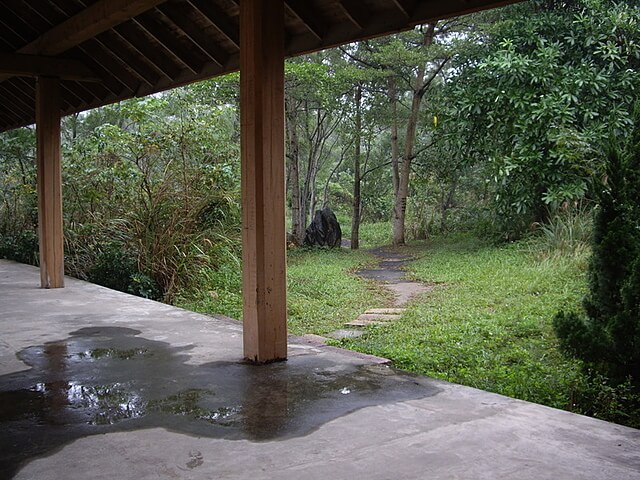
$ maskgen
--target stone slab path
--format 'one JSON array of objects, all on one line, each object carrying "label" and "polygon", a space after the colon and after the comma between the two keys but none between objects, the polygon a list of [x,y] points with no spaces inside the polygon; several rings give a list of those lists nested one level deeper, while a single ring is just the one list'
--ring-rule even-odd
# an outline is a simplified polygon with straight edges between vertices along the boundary
[{"label": "stone slab path", "polygon": [[375,308],[369,309],[357,318],[345,324],[346,328],[331,332],[326,336],[337,339],[360,337],[364,332],[363,328],[372,325],[380,325],[400,319],[405,310],[405,306],[415,297],[433,290],[434,286],[407,279],[404,267],[415,259],[411,255],[393,250],[389,247],[380,247],[369,251],[379,259],[377,267],[361,270],[355,273],[360,277],[379,282],[385,288],[394,294],[393,308]]}]

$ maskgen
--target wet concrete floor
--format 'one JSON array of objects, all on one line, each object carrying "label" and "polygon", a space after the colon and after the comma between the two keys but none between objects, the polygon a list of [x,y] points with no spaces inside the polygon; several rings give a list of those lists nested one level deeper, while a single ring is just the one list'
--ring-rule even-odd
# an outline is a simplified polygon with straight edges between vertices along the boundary
[{"label": "wet concrete floor", "polygon": [[307,434],[327,422],[364,407],[392,402],[426,397],[437,393],[438,388],[421,384],[418,377],[399,376],[387,365],[340,365],[310,356],[297,356],[286,362],[262,366],[228,362],[215,362],[198,365],[187,364],[189,347],[173,347],[164,342],[145,339],[138,330],[119,327],[96,327],[77,330],[67,339],[30,347],[19,352],[18,357],[31,369],[0,377],[0,423],[3,433],[0,439],[0,478],[10,478],[23,462],[56,449],[80,437],[102,433],[158,427],[193,435],[257,441],[284,439]]},{"label": "wet concrete floor", "polygon": [[85,480],[89,478],[136,480],[181,479],[197,480],[350,479],[516,479],[637,480],[640,476],[640,431],[458,385],[399,372],[382,364],[382,359],[326,346],[317,339],[289,337],[289,361],[257,367],[242,363],[242,324],[224,317],[202,315],[68,278],[64,289],[40,290],[38,269],[0,259],[0,479],[33,480]]}]

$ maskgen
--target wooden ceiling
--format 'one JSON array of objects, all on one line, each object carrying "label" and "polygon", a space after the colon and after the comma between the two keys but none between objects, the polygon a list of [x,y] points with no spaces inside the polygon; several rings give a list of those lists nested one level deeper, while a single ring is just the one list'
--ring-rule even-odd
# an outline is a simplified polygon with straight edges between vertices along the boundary
[{"label": "wooden ceiling", "polygon": [[[35,76],[59,76],[62,80],[63,115],[70,114],[136,96],[142,96],[237,70],[239,66],[239,0],[0,0],[0,132],[35,122]],[[285,0],[285,52],[289,57],[367,38],[409,29],[418,24],[511,3],[515,0]]]}]

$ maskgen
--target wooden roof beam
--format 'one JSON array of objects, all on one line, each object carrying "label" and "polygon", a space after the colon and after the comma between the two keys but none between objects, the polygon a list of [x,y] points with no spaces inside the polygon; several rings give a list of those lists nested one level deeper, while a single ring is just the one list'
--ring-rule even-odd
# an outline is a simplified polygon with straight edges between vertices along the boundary
[{"label": "wooden roof beam", "polygon": [[202,63],[194,56],[194,52],[199,52],[199,50],[193,50],[189,51],[179,44],[176,40],[158,20],[152,15],[147,13],[142,15],[135,19],[135,23],[144,29],[150,35],[178,61],[195,74],[199,72]]},{"label": "wooden roof beam", "polygon": [[309,5],[307,0],[286,0],[285,5],[305,26],[320,42],[322,42],[328,30],[328,26],[318,18],[317,13],[312,10]]},{"label": "wooden roof beam", "polygon": [[[19,49],[16,53],[24,54],[52,56],[60,54],[109,29],[162,3],[167,0],[98,0],[97,2],[52,28],[32,42]],[[7,74],[0,74],[0,82],[12,76]]]},{"label": "wooden roof beam", "polygon": [[415,2],[408,0],[392,0],[392,2],[395,6],[406,18],[410,18],[412,14],[415,7]]},{"label": "wooden roof beam", "polygon": [[14,104],[19,105],[22,111],[33,113],[35,112],[35,105],[31,97],[33,92],[26,93],[24,89],[30,87],[22,83],[18,84],[15,82],[3,82],[0,86],[0,88],[8,92],[12,99]]},{"label": "wooden roof beam", "polygon": [[159,7],[160,11],[212,60],[223,68],[228,62],[230,55],[216,44],[199,28],[186,16],[184,9],[180,9],[177,4],[172,3],[168,3]]},{"label": "wooden roof beam", "polygon": [[167,0],[99,0],[76,15],[57,25],[34,41],[19,50],[19,53],[24,53],[48,55],[55,55],[63,52],[105,31],[162,3]]},{"label": "wooden roof beam", "polygon": [[367,26],[371,17],[370,12],[359,0],[342,0],[339,4],[352,23],[361,30]]},{"label": "wooden roof beam", "polygon": [[32,115],[35,108],[29,109],[17,99],[14,93],[5,88],[5,84],[0,84],[0,98],[2,98],[3,103],[11,107],[3,109],[2,112],[6,117],[11,117],[11,122],[18,122],[21,116]]},{"label": "wooden roof beam", "polygon": [[76,60],[54,57],[38,55],[15,54],[3,52],[0,52],[0,74],[4,74],[12,76],[48,76],[71,80],[91,82],[100,82],[101,80],[97,74],[84,64]]},{"label": "wooden roof beam", "polygon": [[179,76],[181,69],[179,65],[175,63],[175,60],[168,56],[160,49],[157,46],[164,48],[160,43],[156,41],[156,46],[147,40],[152,37],[136,23],[128,22],[120,25],[114,29],[120,36],[123,40],[136,50],[152,64],[155,68],[169,79],[174,80]]},{"label": "wooden roof beam", "polygon": [[221,33],[234,45],[236,49],[239,49],[239,26],[233,23],[223,10],[209,0],[190,0],[188,3],[197,10]]},{"label": "wooden roof beam", "polygon": [[521,0],[500,0],[493,2],[489,2],[486,0],[450,0],[446,2],[421,2],[417,3],[409,20],[411,24],[427,23],[439,19],[443,19],[472,13],[484,10],[489,6],[495,8],[515,3]]},{"label": "wooden roof beam", "polygon": [[[102,34],[94,39],[92,42],[88,42],[83,45],[83,49],[92,54],[94,58],[110,55],[115,59],[127,66],[135,76],[148,85],[152,86],[162,78],[162,74],[151,64],[143,57],[137,57],[134,49],[126,42],[122,38],[116,31],[112,30]],[[93,43],[92,50],[86,47]]]}]

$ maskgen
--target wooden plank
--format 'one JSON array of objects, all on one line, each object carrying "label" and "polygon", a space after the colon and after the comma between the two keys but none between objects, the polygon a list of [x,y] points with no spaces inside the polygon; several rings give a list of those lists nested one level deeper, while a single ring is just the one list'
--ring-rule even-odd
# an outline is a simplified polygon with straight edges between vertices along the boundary
[{"label": "wooden plank", "polygon": [[34,41],[21,49],[18,53],[24,53],[48,55],[55,55],[63,52],[105,31],[162,3],[167,0],[99,0],[72,17],[54,27]]},{"label": "wooden plank", "polygon": [[370,11],[358,0],[342,0],[339,4],[349,19],[357,28],[361,30],[365,28],[369,22],[371,17]]},{"label": "wooden plank", "polygon": [[181,4],[183,8],[179,8],[179,4],[168,3],[158,8],[167,18],[191,40],[196,45],[214,61],[222,67],[226,64],[229,58],[229,54],[217,44],[212,41],[201,28],[199,28],[188,14],[190,8],[192,13],[200,13],[193,11],[193,7],[189,3]]},{"label": "wooden plank", "polygon": [[18,119],[33,115],[33,107],[30,109],[21,102],[16,94],[16,92],[6,88],[9,82],[0,83],[0,95],[2,95],[2,103],[5,107],[2,112],[10,116],[14,116]]},{"label": "wooden plank", "polygon": [[123,40],[121,36],[113,30],[111,30],[100,35],[89,42],[85,42],[82,48],[88,53],[92,54],[96,58],[101,58],[106,55],[126,64],[129,69],[135,74],[135,76],[150,86],[158,82],[164,76],[154,66],[143,57],[137,55],[136,50]]},{"label": "wooden plank", "polygon": [[147,31],[160,44],[175,57],[175,59],[195,74],[199,72],[203,64],[207,61],[198,48],[193,48],[191,45],[187,46],[180,42],[181,39],[173,35],[169,28],[165,25],[151,12],[148,12],[139,16],[135,21],[139,25]]},{"label": "wooden plank", "polygon": [[5,74],[19,76],[50,76],[73,80],[92,82],[100,82],[101,80],[99,76],[84,64],[75,60],[37,55],[15,54],[0,52],[0,74]]},{"label": "wooden plank", "polygon": [[14,103],[19,103],[24,111],[31,112],[32,116],[35,112],[33,100],[34,96],[32,91],[34,87],[31,87],[20,79],[14,79],[13,81],[0,83],[1,86],[13,96]]},{"label": "wooden plank", "polygon": [[293,14],[302,22],[310,33],[318,40],[322,42],[329,28],[318,16],[318,12],[314,10],[308,2],[308,0],[287,0],[286,2],[287,6],[291,12]]},{"label": "wooden plank", "polygon": [[175,80],[181,72],[180,66],[175,63],[173,59],[164,52],[162,46],[150,36],[135,23],[131,22],[126,22],[113,29],[130,45],[151,63],[169,79]]},{"label": "wooden plank", "polygon": [[260,363],[286,359],[287,350],[285,211],[284,100],[284,0],[265,2],[261,0],[242,0],[240,8],[240,66],[241,72],[240,89],[243,246],[243,287],[244,357],[250,361]]},{"label": "wooden plank", "polygon": [[415,2],[410,0],[393,0],[392,2],[402,13],[406,18],[410,18],[414,7]]},{"label": "wooden plank", "polygon": [[214,3],[209,0],[190,0],[189,3],[195,8],[221,33],[239,50],[239,28],[226,14],[223,10]]},{"label": "wooden plank", "polygon": [[64,251],[62,211],[60,115],[60,79],[49,77],[39,77],[36,86],[36,126],[37,148],[37,177],[41,287],[46,288],[60,288],[64,286]]},{"label": "wooden plank", "polygon": [[[52,28],[32,42],[19,49],[16,53],[45,55],[52,56],[62,53],[105,31],[162,3],[167,0],[100,0]],[[12,76],[10,75],[0,74],[0,82]]]}]

